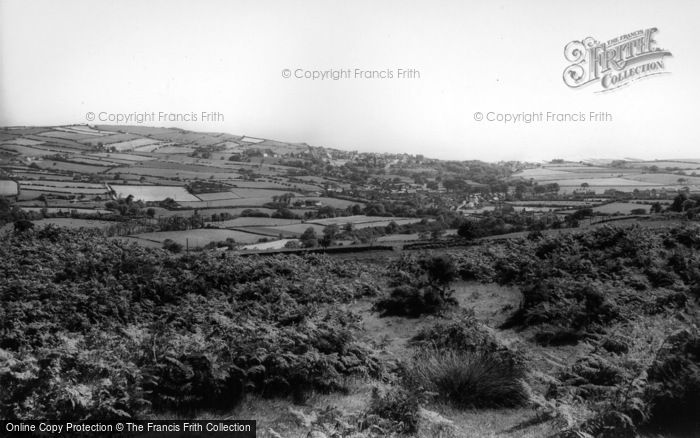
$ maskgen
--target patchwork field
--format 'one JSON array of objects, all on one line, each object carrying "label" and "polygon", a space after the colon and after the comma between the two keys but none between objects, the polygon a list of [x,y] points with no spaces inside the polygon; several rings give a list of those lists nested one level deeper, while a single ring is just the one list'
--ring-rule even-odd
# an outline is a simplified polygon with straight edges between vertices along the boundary
[{"label": "patchwork field", "polygon": [[696,187],[700,186],[700,177],[689,176],[672,173],[647,173],[642,168],[654,165],[661,169],[668,168],[675,168],[690,169],[700,165],[685,162],[685,167],[679,165],[684,163],[668,161],[670,162],[646,162],[628,163],[623,167],[619,168],[587,166],[553,165],[547,165],[542,167],[523,170],[512,175],[511,179],[533,180],[540,184],[557,183],[560,187],[559,194],[569,194],[581,188],[581,184],[588,184],[588,189],[598,193],[611,189],[628,192],[635,190],[669,189],[676,190],[684,186]]}]

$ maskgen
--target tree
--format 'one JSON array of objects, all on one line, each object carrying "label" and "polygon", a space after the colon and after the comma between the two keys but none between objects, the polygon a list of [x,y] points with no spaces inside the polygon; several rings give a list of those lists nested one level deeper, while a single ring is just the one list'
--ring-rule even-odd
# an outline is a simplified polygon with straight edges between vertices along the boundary
[{"label": "tree", "polygon": [[21,219],[14,222],[14,231],[17,233],[22,233],[34,228],[34,223],[28,220],[24,219]]},{"label": "tree", "polygon": [[318,246],[318,238],[314,228],[309,226],[302,234],[299,239],[303,247],[308,248],[314,247]]},{"label": "tree", "polygon": [[450,256],[443,254],[444,255],[435,256],[424,261],[424,266],[430,283],[436,286],[444,293],[449,283],[457,277],[457,270],[454,262]]},{"label": "tree", "polygon": [[155,214],[156,214],[156,210],[153,208],[148,208],[146,211],[147,216],[151,217],[149,218],[154,218]]},{"label": "tree", "polygon": [[292,219],[296,219],[297,215],[287,208],[283,207],[275,211],[271,216],[271,217],[275,218]]},{"label": "tree", "polygon": [[327,237],[331,242],[335,240],[340,231],[339,225],[335,224],[331,224],[327,226],[326,226],[323,231],[324,237]]},{"label": "tree", "polygon": [[479,236],[479,232],[478,228],[476,224],[470,220],[465,220],[458,228],[458,235],[466,239],[473,239]]},{"label": "tree", "polygon": [[320,218],[331,218],[335,217],[335,210],[332,206],[326,205],[328,206],[321,206],[317,212],[317,216]]},{"label": "tree", "polygon": [[678,212],[682,212],[683,210],[684,204],[687,199],[688,199],[686,194],[680,193],[682,194],[678,194],[674,199],[673,202],[669,208],[670,211]]}]

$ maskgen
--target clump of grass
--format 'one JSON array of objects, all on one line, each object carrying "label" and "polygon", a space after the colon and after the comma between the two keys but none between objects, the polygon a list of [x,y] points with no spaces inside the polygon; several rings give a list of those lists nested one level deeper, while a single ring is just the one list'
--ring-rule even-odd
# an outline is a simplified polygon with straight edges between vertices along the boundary
[{"label": "clump of grass", "polygon": [[529,401],[528,389],[524,381],[525,375],[524,368],[494,352],[479,351],[475,352],[448,350],[442,351],[432,348],[427,348],[419,351],[406,366],[406,378],[408,385],[422,388],[428,391],[437,393],[442,398],[459,408],[498,408],[515,407],[524,405]]}]

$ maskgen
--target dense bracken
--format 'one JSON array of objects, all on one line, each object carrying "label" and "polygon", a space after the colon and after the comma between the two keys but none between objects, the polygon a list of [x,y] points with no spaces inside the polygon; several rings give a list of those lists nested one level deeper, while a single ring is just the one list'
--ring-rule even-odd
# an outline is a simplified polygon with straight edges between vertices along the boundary
[{"label": "dense bracken", "polygon": [[0,248],[0,388],[0,418],[96,418],[137,417],[148,411],[190,412],[202,409],[223,409],[235,405],[248,391],[266,396],[292,396],[302,400],[308,391],[343,391],[348,376],[379,375],[382,367],[369,348],[355,340],[356,316],[333,305],[377,293],[372,271],[351,262],[338,263],[319,256],[273,258],[233,257],[216,253],[175,256],[161,250],[147,249],[86,231],[72,231],[48,227],[9,236]]},{"label": "dense bracken", "polygon": [[700,259],[697,251],[700,246],[700,228],[693,226],[653,230],[635,226],[622,228],[606,226],[586,232],[545,236],[535,239],[510,240],[500,245],[479,247],[455,255],[457,270],[462,278],[520,286],[523,298],[520,308],[510,317],[505,327],[542,326],[545,332],[541,338],[544,343],[552,341],[552,336],[561,335],[576,341],[584,334],[615,321],[624,320],[637,313],[652,314],[669,309],[683,309],[691,296],[700,297]]},{"label": "dense bracken", "polygon": [[599,413],[569,433],[584,432],[596,437],[637,436],[641,427],[651,428],[655,432],[678,428],[697,431],[697,424],[700,356],[696,330],[687,330],[669,337],[658,350],[632,353],[634,342],[619,331],[640,318],[663,315],[685,323],[689,328],[698,323],[696,303],[700,295],[700,228],[692,225],[652,229],[637,226],[625,227],[604,226],[584,232],[514,239],[495,245],[479,246],[454,254],[457,271],[463,279],[491,282],[518,286],[523,296],[520,306],[509,317],[503,328],[532,329],[534,341],[545,346],[576,344],[582,341],[595,346],[594,351],[579,358],[570,366],[562,370],[550,384],[546,398],[560,400],[585,401]]}]

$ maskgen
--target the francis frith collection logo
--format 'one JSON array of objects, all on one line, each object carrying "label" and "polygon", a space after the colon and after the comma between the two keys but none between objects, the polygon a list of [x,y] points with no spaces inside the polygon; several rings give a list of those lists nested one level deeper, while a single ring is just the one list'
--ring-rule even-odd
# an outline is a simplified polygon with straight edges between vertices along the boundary
[{"label": "the francis frith collection logo", "polygon": [[604,92],[614,90],[627,85],[642,78],[667,73],[664,58],[672,55],[670,51],[658,47],[654,38],[658,28],[650,28],[621,35],[604,42],[598,41],[591,37],[586,38],[580,41],[572,41],[565,46],[565,57],[571,64],[564,70],[563,79],[567,86],[575,88],[596,84],[601,88],[596,92]]}]

